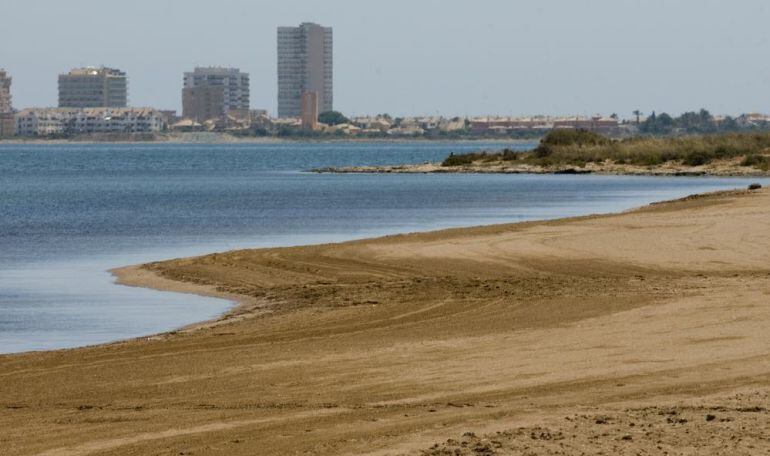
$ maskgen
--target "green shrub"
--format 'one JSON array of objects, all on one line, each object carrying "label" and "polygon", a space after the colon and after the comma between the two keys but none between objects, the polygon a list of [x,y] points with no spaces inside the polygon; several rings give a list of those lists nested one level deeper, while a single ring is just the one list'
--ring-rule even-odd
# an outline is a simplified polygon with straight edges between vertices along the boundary
[{"label": "green shrub", "polygon": [[335,126],[333,125],[345,124],[351,121],[341,113],[337,111],[326,111],[319,114],[318,121],[325,124]]},{"label": "green shrub", "polygon": [[770,166],[770,160],[766,157],[762,155],[750,154],[745,157],[741,163],[741,166],[749,167],[753,167],[764,170],[768,170]]},{"label": "green shrub", "polygon": [[732,147],[728,145],[718,145],[714,150],[714,157],[718,159],[723,159],[732,157],[739,154]]},{"label": "green shrub", "polygon": [[534,156],[540,159],[548,157],[553,154],[553,148],[549,145],[545,143],[541,142],[541,143],[534,151]]},{"label": "green shrub", "polygon": [[654,166],[659,165],[666,162],[660,154],[646,154],[648,155],[643,155],[636,157],[635,165],[636,164],[647,166]]},{"label": "green shrub", "polygon": [[501,159],[505,161],[514,161],[518,160],[520,153],[518,153],[510,149],[506,148],[502,152],[500,156]]},{"label": "green shrub", "polygon": [[487,158],[487,155],[484,151],[480,153],[472,153],[456,155],[452,153],[442,162],[441,166],[446,167],[451,167],[467,165],[471,164],[476,161]]},{"label": "green shrub", "polygon": [[683,161],[684,164],[690,166],[701,166],[710,163],[714,157],[712,155],[706,152],[702,151],[695,151],[686,155]]},{"label": "green shrub", "polygon": [[541,145],[561,146],[570,145],[605,145],[611,143],[611,140],[595,132],[584,130],[575,130],[560,129],[553,130],[546,134],[541,141]]}]

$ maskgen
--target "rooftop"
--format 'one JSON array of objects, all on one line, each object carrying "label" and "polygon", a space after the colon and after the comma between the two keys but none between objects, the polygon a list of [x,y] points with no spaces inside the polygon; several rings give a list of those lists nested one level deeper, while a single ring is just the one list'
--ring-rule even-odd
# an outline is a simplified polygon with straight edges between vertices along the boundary
[{"label": "rooftop", "polygon": [[103,67],[88,67],[74,68],[69,71],[66,75],[71,76],[85,76],[108,75],[112,75],[125,76],[125,73],[117,69],[109,68],[101,66]]},{"label": "rooftop", "polygon": [[241,73],[239,68],[214,66],[207,67],[196,67],[193,72],[187,74],[201,74],[220,75],[237,74]]}]

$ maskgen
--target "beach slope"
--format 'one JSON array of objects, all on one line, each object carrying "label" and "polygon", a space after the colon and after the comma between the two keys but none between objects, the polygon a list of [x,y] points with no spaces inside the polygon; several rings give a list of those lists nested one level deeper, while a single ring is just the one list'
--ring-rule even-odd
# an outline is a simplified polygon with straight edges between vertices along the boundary
[{"label": "beach slope", "polygon": [[768,454],[770,419],[770,191],[728,192],[654,205],[622,214],[403,235],[339,244],[229,252],[122,269],[116,273],[125,284],[230,297],[241,305],[219,320],[168,334],[83,349],[0,356],[0,453],[10,455],[82,456],[92,455],[415,454],[662,454]]}]

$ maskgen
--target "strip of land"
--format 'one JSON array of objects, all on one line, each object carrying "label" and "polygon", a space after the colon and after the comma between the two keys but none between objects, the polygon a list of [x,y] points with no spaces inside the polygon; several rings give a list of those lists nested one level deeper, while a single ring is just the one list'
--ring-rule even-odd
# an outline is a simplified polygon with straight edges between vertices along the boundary
[{"label": "strip of land", "polygon": [[241,306],[218,321],[162,335],[89,348],[0,356],[0,446],[4,455],[54,455],[453,454],[766,454],[770,444],[770,330],[770,192],[764,190],[721,193],[651,206],[623,214],[432,232],[318,246],[237,251],[126,268],[117,273],[126,284],[237,298]]},{"label": "strip of land", "polygon": [[331,167],[312,170],[323,173],[427,173],[586,174],[682,176],[688,175],[706,176],[770,176],[770,134],[761,133],[749,134],[729,134],[675,138],[649,138],[641,137],[616,140],[588,131],[555,130],[544,136],[537,147],[530,151],[516,151],[509,149],[498,151],[482,151],[449,156],[439,163],[432,163],[374,166]]},{"label": "strip of land", "polygon": [[749,166],[742,166],[742,158],[715,161],[706,165],[691,166],[678,162],[670,162],[657,165],[644,165],[622,164],[611,161],[585,163],[579,166],[567,163],[541,165],[528,163],[518,163],[494,159],[488,160],[478,160],[467,164],[452,166],[446,166],[441,163],[430,163],[371,166],[328,167],[311,170],[318,173],[351,174],[427,174],[440,173],[463,174],[586,174],[609,175],[666,176],[760,177],[770,176],[769,172]]}]

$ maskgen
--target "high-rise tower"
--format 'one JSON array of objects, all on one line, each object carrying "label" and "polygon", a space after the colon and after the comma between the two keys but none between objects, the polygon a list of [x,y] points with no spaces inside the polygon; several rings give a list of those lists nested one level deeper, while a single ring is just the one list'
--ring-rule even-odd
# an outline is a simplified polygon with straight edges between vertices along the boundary
[{"label": "high-rise tower", "polygon": [[297,27],[279,27],[277,32],[278,80],[278,117],[300,117],[302,112],[302,94],[315,91],[318,95],[318,112],[332,111],[333,107],[333,33],[331,28],[312,23],[304,23]]}]

